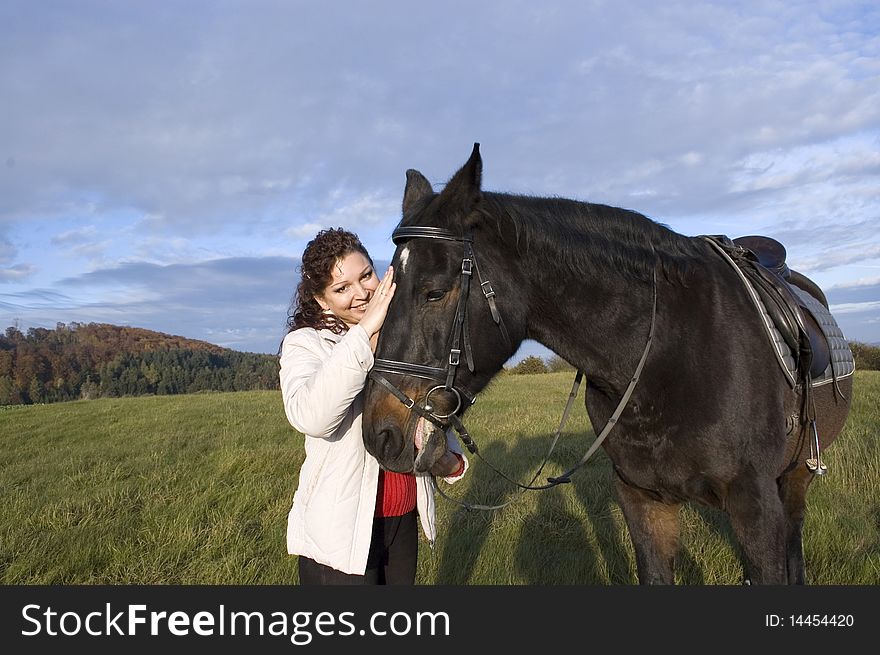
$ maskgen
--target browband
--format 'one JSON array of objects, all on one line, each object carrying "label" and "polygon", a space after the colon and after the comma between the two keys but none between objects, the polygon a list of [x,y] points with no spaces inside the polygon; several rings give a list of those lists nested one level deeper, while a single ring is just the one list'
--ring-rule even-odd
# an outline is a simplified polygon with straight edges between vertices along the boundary
[{"label": "browband", "polygon": [[402,226],[396,228],[392,234],[392,240],[395,245],[399,245],[400,242],[411,238],[429,238],[442,239],[463,242],[473,242],[472,238],[468,236],[462,236],[444,228],[428,226]]}]

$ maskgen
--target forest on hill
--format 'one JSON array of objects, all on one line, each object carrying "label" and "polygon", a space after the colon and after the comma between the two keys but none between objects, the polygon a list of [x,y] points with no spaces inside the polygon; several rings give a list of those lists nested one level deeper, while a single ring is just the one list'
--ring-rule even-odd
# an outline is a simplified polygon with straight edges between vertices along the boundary
[{"label": "forest on hill", "polygon": [[238,352],[205,342],[138,328],[98,323],[58,323],[55,329],[31,328],[24,334],[16,327],[8,327],[0,337],[0,405],[47,403],[80,399],[145,395],[165,395],[206,391],[238,391],[278,389],[278,357],[266,354]]}]

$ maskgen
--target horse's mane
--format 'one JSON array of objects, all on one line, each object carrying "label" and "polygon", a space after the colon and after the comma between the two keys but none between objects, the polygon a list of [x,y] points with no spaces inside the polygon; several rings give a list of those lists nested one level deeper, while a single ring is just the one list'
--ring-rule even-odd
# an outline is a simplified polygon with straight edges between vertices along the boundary
[{"label": "horse's mane", "polygon": [[540,197],[484,192],[482,196],[482,213],[495,221],[499,236],[513,246],[520,256],[537,256],[562,265],[577,275],[602,275],[612,271],[629,274],[643,280],[650,280],[655,266],[659,265],[658,272],[672,282],[686,284],[700,256],[693,239],[677,233],[667,227],[631,210],[555,197]]}]

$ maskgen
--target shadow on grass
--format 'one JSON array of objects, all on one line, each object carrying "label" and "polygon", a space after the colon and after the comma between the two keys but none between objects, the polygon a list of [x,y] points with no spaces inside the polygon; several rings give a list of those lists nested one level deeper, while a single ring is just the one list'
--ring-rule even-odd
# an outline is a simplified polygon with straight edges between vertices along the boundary
[{"label": "shadow on grass", "polygon": [[[451,512],[445,546],[437,572],[436,584],[461,585],[470,584],[495,520],[501,520],[505,512],[517,511],[519,494],[539,494],[536,507],[523,518],[509,566],[529,585],[625,585],[638,583],[628,536],[615,518],[617,504],[612,483],[613,470],[609,459],[601,450],[573,475],[569,484],[545,490],[522,490],[503,478],[477,456],[470,455],[469,484],[456,498],[468,503],[493,505],[511,502],[510,506],[492,511],[473,510],[459,507]],[[493,442],[480,451],[483,458],[513,480],[527,484],[544,458],[548,444],[545,438],[513,437],[511,443]],[[567,470],[579,461],[594,436],[591,431],[565,436],[566,444],[552,453],[545,469],[553,471]],[[705,585],[705,573],[683,544],[676,560],[677,581],[685,585]],[[739,551],[725,517],[721,512],[691,504],[705,524]],[[587,520],[567,507],[560,490],[571,485],[577,502],[582,508]],[[543,473],[534,485],[546,484],[547,473]],[[506,584],[505,580],[484,582],[488,584]],[[439,497],[437,502],[449,502]]]}]

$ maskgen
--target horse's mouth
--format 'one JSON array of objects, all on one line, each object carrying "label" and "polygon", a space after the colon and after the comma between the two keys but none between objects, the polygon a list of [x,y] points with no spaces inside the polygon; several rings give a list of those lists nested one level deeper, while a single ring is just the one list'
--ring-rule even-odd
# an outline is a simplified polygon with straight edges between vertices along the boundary
[{"label": "horse's mouth", "polygon": [[440,458],[446,450],[446,434],[423,417],[419,417],[413,430],[413,441],[416,452],[413,468],[415,472],[427,472]]}]

